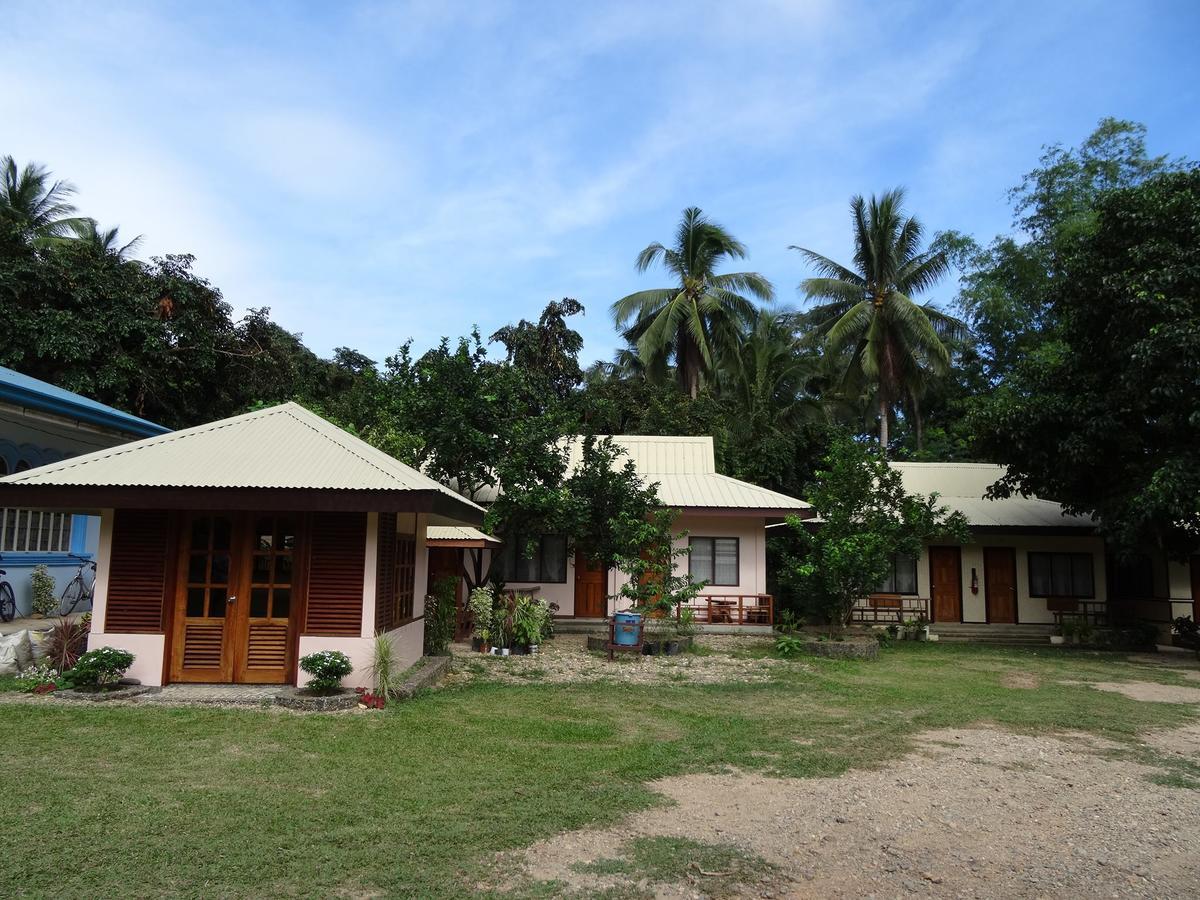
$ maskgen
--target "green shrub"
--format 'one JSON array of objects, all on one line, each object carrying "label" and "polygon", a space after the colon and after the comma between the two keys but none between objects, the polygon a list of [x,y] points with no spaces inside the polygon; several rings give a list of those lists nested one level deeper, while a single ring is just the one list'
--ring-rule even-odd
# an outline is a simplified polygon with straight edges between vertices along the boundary
[{"label": "green shrub", "polygon": [[63,680],[67,685],[79,688],[102,687],[114,684],[122,678],[134,661],[134,654],[118,648],[106,646],[83,653],[72,668],[63,674]]},{"label": "green shrub", "polygon": [[775,652],[779,657],[790,658],[804,653],[804,640],[798,637],[791,635],[780,635],[776,638],[775,647]]},{"label": "green shrub", "polygon": [[45,564],[39,564],[33,570],[31,575],[32,611],[37,614],[49,615],[58,611],[58,600],[55,595],[56,581]]},{"label": "green shrub", "polygon": [[430,594],[425,598],[424,621],[424,654],[431,656],[445,655],[454,636],[457,612],[456,593],[459,578],[452,576],[444,576],[436,581]]},{"label": "green shrub", "polygon": [[396,686],[395,680],[398,673],[394,671],[395,666],[394,649],[391,639],[384,632],[377,632],[374,637],[372,662],[369,668],[369,674],[378,696],[387,697],[393,695]]},{"label": "green shrub", "polygon": [[338,690],[342,679],[353,671],[353,667],[348,657],[340,651],[325,650],[306,655],[300,659],[300,669],[312,676],[305,688],[313,693],[332,693]]},{"label": "green shrub", "polygon": [[485,643],[490,642],[492,636],[493,610],[495,596],[492,587],[479,587],[470,592],[469,603],[473,625],[473,636]]},{"label": "green shrub", "polygon": [[59,672],[46,662],[23,670],[14,678],[22,691],[30,692],[45,684],[57,684]]}]

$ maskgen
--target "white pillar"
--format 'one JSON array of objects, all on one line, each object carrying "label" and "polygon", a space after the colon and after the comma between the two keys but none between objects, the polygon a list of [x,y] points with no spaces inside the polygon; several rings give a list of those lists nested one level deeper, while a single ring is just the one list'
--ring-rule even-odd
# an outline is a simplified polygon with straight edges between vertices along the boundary
[{"label": "white pillar", "polygon": [[376,606],[376,592],[379,513],[371,512],[367,514],[366,539],[364,565],[361,634],[362,638],[372,638],[375,630]]},{"label": "white pillar", "polygon": [[100,517],[100,530],[97,553],[95,561],[97,566],[92,605],[92,618],[91,631],[102,634],[105,630],[107,593],[112,553],[112,544],[114,517],[114,509],[102,509]]}]

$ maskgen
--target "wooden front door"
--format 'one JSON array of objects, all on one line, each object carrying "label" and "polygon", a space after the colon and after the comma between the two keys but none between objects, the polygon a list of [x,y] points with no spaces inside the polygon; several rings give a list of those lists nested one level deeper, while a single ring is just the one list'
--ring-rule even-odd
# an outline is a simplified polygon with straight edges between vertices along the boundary
[{"label": "wooden front door", "polygon": [[190,513],[180,536],[180,563],[172,632],[171,681],[197,682],[285,683],[293,667],[294,625],[294,565],[298,547],[298,517],[293,515],[251,515],[224,513]]},{"label": "wooden front door", "polygon": [[931,619],[935,622],[962,622],[961,549],[956,546],[935,546],[929,548],[931,587]]},{"label": "wooden front door", "polygon": [[577,550],[575,561],[574,613],[575,617],[602,618],[606,616],[607,610],[605,588],[606,572],[603,567],[589,562],[586,553]]},{"label": "wooden front door", "polygon": [[1003,624],[1014,624],[1018,623],[1016,572],[1016,554],[1014,548],[996,547],[984,548],[984,581],[986,617],[988,623]]}]

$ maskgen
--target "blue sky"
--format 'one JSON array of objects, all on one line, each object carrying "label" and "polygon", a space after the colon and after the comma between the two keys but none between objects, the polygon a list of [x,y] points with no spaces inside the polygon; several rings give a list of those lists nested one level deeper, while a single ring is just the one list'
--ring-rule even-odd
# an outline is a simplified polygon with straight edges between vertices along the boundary
[{"label": "blue sky", "polygon": [[[932,231],[951,227],[986,237],[1009,227],[1005,191],[1034,164],[1044,142],[1078,143],[1105,114],[1145,122],[1153,151],[1196,157],[1200,126],[1200,4],[1193,2],[887,3],[835,2],[476,2],[29,4],[5,1],[0,58],[0,152],[41,162],[78,185],[81,210],[144,240],[141,255],[187,251],[236,308],[263,306],[320,354],[346,344],[380,360],[410,336],[419,350],[478,323],[484,335],[567,294],[586,304],[584,358],[609,357],[617,341],[607,309],[614,299],[639,288],[661,286],[662,276],[635,274],[632,259],[650,240],[668,241],[684,206],[698,205],[749,245],[748,268],[772,278],[782,303],[798,304],[795,286],[807,273],[789,243],[848,257],[847,203],[850,195],[907,186],[910,207]],[[948,282],[929,296],[948,301],[954,286]]]}]

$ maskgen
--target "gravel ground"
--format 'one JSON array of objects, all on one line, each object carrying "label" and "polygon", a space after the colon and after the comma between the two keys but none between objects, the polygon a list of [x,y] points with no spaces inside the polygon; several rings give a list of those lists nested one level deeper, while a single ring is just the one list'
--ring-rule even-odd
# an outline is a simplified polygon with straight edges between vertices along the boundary
[{"label": "gravel ground", "polygon": [[727,655],[731,650],[762,645],[763,638],[716,635],[699,636],[696,643],[720,652],[708,655],[686,653],[670,657],[621,654],[611,663],[601,654],[586,651],[586,635],[566,634],[555,637],[534,656],[493,657],[474,652],[465,644],[454,644],[455,674],[447,682],[486,678],[508,683],[587,683],[605,681],[642,684],[691,683],[767,682],[781,669],[805,669],[804,663],[770,658],[738,658]]},{"label": "gravel ground", "polygon": [[[778,876],[743,888],[747,895],[826,898],[928,896],[954,898],[1124,897],[1191,898],[1200,895],[1200,792],[1156,785],[1146,779],[1160,770],[1108,754],[1120,746],[1084,734],[1032,737],[979,727],[922,734],[918,750],[880,771],[854,771],[833,779],[777,779],[741,772],[671,778],[651,785],[674,803],[632,816],[612,829],[571,832],[533,846],[518,858],[531,878],[560,880],[579,891],[620,885],[616,879],[579,875],[575,865],[620,855],[620,846],[631,837],[665,835],[716,844],[733,844],[778,866]],[[1147,737],[1147,747],[1200,759],[1200,727],[1192,726]],[[661,897],[705,897],[702,877],[686,885],[649,886]]]}]

